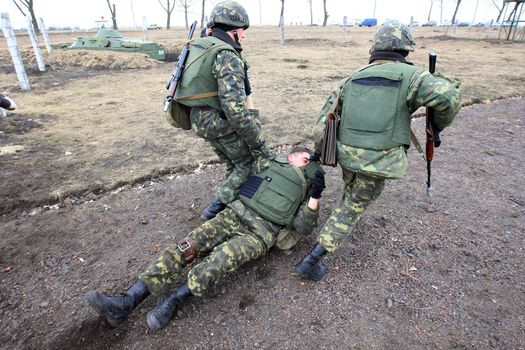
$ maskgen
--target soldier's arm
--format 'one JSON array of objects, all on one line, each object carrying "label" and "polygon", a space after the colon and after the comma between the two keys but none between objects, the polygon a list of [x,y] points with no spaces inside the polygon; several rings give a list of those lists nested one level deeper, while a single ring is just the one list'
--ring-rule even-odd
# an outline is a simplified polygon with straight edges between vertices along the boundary
[{"label": "soldier's arm", "polygon": [[218,90],[220,103],[227,118],[231,125],[243,139],[252,151],[264,147],[264,139],[261,130],[252,116],[246,105],[247,100],[244,83],[245,77],[245,72],[242,60],[233,53],[226,49],[218,54],[214,62],[213,73],[218,83]]},{"label": "soldier's arm", "polygon": [[321,154],[323,137],[324,133],[324,128],[327,114],[330,110],[335,102],[339,93],[345,83],[341,82],[328,98],[321,109],[316,125],[314,128],[313,138],[314,142],[314,153]]},{"label": "soldier's arm", "polygon": [[306,235],[310,234],[317,225],[317,221],[319,213],[319,199],[309,198],[308,202],[303,204],[299,211],[299,212],[294,221],[293,226],[296,231],[301,234]]},{"label": "soldier's arm", "polygon": [[407,98],[407,102],[413,112],[421,106],[430,107],[434,108],[434,121],[438,128],[442,129],[450,125],[459,110],[461,106],[461,96],[459,87],[460,85],[459,81],[450,78],[437,73],[433,75],[426,71],[421,70],[418,74],[415,74],[412,80]]}]

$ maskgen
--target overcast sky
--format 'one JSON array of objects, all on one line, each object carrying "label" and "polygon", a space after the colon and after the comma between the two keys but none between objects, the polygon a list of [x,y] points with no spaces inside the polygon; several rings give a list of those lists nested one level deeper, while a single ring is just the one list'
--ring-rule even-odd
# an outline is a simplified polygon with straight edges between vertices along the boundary
[{"label": "overcast sky", "polygon": [[[415,21],[426,22],[430,6],[431,0],[327,0],[327,9],[329,16],[329,24],[342,23],[343,16],[347,16],[349,20],[353,20],[373,17],[375,8],[375,16],[380,23],[386,19],[396,19],[408,24],[412,15]],[[91,28],[96,27],[96,20],[110,20],[111,15],[106,0],[34,0],[35,15],[43,18],[46,26]],[[126,27],[141,26],[145,15],[148,24],[158,24],[164,27],[166,23],[166,14],[157,0],[109,0],[116,5],[118,27]],[[252,25],[277,25],[280,12],[281,0],[238,0],[248,11]],[[482,22],[497,18],[497,10],[490,0],[463,0],[457,16],[459,21],[472,22]],[[309,0],[285,0],[285,23],[310,24]],[[14,27],[19,28],[25,25],[24,18],[11,0],[0,0],[0,12],[8,12]],[[323,16],[323,9],[322,0],[313,0],[313,16],[315,24],[322,24]],[[184,26],[184,16],[182,8],[176,6],[172,14],[171,26]],[[200,20],[202,0],[192,0],[195,4],[190,8],[189,21]],[[451,19],[455,5],[455,0],[443,0],[443,19]],[[434,0],[431,19],[439,21],[441,12],[440,5],[440,0]],[[205,14],[209,14],[213,5],[221,1],[207,0]],[[160,0],[165,4],[167,0]]]}]

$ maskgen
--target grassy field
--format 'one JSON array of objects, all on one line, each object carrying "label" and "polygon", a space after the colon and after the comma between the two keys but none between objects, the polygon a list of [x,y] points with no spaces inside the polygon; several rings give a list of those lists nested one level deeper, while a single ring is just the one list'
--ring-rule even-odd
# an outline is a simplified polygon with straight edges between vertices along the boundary
[{"label": "grassy field", "polygon": [[[218,160],[207,145],[191,133],[172,128],[163,120],[162,109],[165,83],[174,67],[175,62],[156,62],[142,55],[96,51],[73,51],[60,48],[60,44],[69,43],[84,33],[50,33],[55,50],[46,56],[47,72],[38,73],[28,36],[17,36],[33,90],[21,91],[4,41],[0,46],[0,92],[8,94],[18,102],[20,108],[10,117],[3,121],[4,130],[0,140],[4,155],[17,148],[17,153],[1,156],[2,168],[0,179],[3,183],[1,211],[18,206],[46,203],[70,195],[98,189],[108,189],[154,175],[194,168],[200,164]],[[344,40],[341,27],[287,27],[285,46],[280,46],[278,29],[274,27],[253,27],[248,32],[244,53],[251,66],[250,75],[254,90],[253,98],[263,117],[265,134],[271,146],[308,142],[317,113],[327,96],[337,83],[355,69],[366,64],[374,28],[350,28]],[[413,32],[417,42],[417,51],[409,57],[417,65],[426,66],[428,51],[438,53],[437,71],[461,79],[464,105],[482,103],[510,96],[522,95],[525,90],[525,44],[494,40],[498,31],[479,28],[459,28],[456,34],[459,38],[445,35],[448,29],[416,27]],[[183,29],[150,31],[150,38],[164,45],[168,53],[175,54],[183,44],[187,32]],[[141,38],[142,32],[125,32],[124,36]]]}]

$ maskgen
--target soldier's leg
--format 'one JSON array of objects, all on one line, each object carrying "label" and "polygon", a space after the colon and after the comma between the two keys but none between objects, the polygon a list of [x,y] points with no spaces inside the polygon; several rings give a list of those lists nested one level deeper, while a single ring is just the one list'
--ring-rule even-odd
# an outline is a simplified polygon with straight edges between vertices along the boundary
[{"label": "soldier's leg", "polygon": [[332,213],[320,231],[318,242],[329,252],[333,252],[338,249],[340,245],[347,235],[349,235],[368,206],[378,198],[382,192],[385,186],[385,180],[354,173],[350,171],[343,169],[343,177],[345,184],[344,194],[342,199],[336,208]]},{"label": "soldier's leg", "polygon": [[227,273],[234,271],[242,264],[248,261],[253,260],[265,254],[267,250],[266,244],[254,235],[247,234],[245,235],[235,235],[227,241],[214,248],[210,255],[197,265],[191,269],[188,275],[188,281],[174,291],[166,294],[158,305],[148,313],[147,320],[149,328],[155,331],[164,327],[168,324],[176,307],[181,303],[192,295],[201,296],[207,288],[211,282],[217,281]]},{"label": "soldier's leg", "polygon": [[180,274],[185,265],[189,263],[196,255],[206,253],[227,239],[236,228],[235,221],[230,219],[233,213],[230,209],[220,213],[215,218],[204,223],[189,234],[188,237],[165,249],[157,260],[147,268],[144,272],[139,275],[139,279],[148,287],[152,294],[157,295],[163,294],[166,290]]},{"label": "soldier's leg", "polygon": [[[205,208],[201,214],[200,218],[206,221],[211,219],[220,212],[225,209],[228,202],[223,202],[219,197],[217,192],[212,200],[209,205]],[[213,150],[220,158],[221,162],[225,164],[227,169],[225,178],[227,179],[234,170],[235,168],[234,164],[222,150],[221,144],[216,140],[208,140],[211,145]]]},{"label": "soldier's leg", "polygon": [[217,146],[233,165],[232,170],[227,176],[225,180],[219,187],[217,193],[218,198],[225,204],[232,202],[238,196],[239,190],[250,174],[254,159],[253,158],[246,143],[236,133],[232,133],[216,140],[218,144]]},{"label": "soldier's leg", "polygon": [[188,274],[188,286],[192,295],[201,296],[212,282],[216,282],[227,274],[237,270],[239,266],[249,261],[254,260],[266,254],[267,248],[264,242],[254,235],[244,234],[232,238],[218,246],[201,262],[190,270]]},{"label": "soldier's leg", "polygon": [[343,169],[343,177],[345,184],[343,196],[340,202],[320,231],[318,242],[309,254],[304,257],[296,266],[296,270],[302,276],[314,280],[319,280],[326,274],[326,269],[319,261],[328,252],[333,252],[338,249],[343,240],[353,229],[368,205],[377,199],[384,189],[385,180],[370,177],[354,173],[350,171]]}]

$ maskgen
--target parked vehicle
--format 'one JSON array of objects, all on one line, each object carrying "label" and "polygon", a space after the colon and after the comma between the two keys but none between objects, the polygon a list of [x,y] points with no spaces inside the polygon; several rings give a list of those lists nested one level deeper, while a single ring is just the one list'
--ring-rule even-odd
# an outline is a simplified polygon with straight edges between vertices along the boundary
[{"label": "parked vehicle", "polygon": [[437,25],[437,22],[435,21],[429,21],[425,23],[421,26],[426,27],[433,27]]},{"label": "parked vehicle", "polygon": [[74,49],[108,50],[128,52],[137,52],[146,54],[152,58],[158,60],[166,60],[166,56],[163,48],[158,44],[154,42],[128,38],[123,37],[121,33],[112,29],[100,29],[95,36],[78,37],[69,48]]},{"label": "parked vehicle", "polygon": [[160,26],[156,24],[152,24],[148,26],[148,29],[153,30],[157,29],[161,29],[161,26]]},{"label": "parked vehicle", "polygon": [[377,24],[377,19],[375,18],[365,18],[360,24],[359,22],[359,27],[365,26],[370,27],[376,26]]}]

